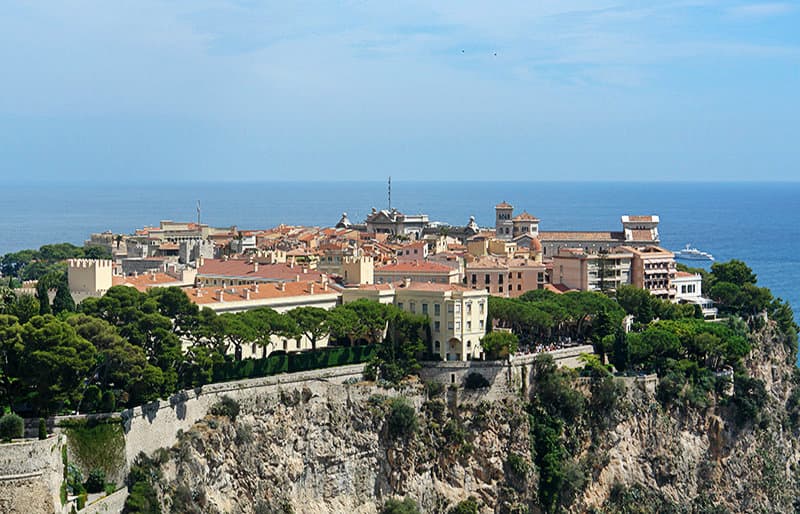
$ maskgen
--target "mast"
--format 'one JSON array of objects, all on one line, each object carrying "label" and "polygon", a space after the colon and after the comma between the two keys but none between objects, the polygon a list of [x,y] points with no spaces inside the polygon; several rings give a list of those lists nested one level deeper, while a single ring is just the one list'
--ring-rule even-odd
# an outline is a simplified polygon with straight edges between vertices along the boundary
[{"label": "mast", "polygon": [[197,224],[200,225],[201,223],[201,211],[200,202],[201,201],[197,200],[197,204],[196,208],[197,212]]},{"label": "mast", "polygon": [[388,205],[390,212],[392,208],[391,203],[391,176],[389,176],[388,179]]}]

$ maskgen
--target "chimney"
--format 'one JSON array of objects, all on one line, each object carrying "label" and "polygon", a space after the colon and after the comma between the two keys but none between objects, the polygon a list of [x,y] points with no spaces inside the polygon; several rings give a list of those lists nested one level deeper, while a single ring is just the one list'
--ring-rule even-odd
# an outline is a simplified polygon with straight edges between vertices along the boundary
[{"label": "chimney", "polygon": [[254,272],[258,272],[259,265],[258,262],[253,262],[254,269],[253,270]]},{"label": "chimney", "polygon": [[218,292],[218,298],[219,302],[223,302],[225,301],[224,296],[224,289],[220,289]]},{"label": "chimney", "polygon": [[299,274],[297,275],[296,276],[296,282],[300,282],[300,278],[301,278]]},{"label": "chimney", "polygon": [[204,264],[204,258],[203,256],[199,256],[197,260],[197,266],[198,268],[203,266]]},{"label": "chimney", "polygon": [[250,289],[245,289],[245,300],[250,300]]},{"label": "chimney", "polygon": [[309,292],[312,296],[314,293],[314,285],[315,285],[312,281],[309,285]]},{"label": "chimney", "polygon": [[257,283],[255,283],[253,287],[253,291],[256,293],[260,292],[259,291],[259,284]]},{"label": "chimney", "polygon": [[307,274],[308,270],[308,268],[306,267],[301,268],[303,269],[303,273],[306,274]]},{"label": "chimney", "polygon": [[285,291],[285,283],[280,281],[278,287],[279,291]]},{"label": "chimney", "polygon": [[151,271],[151,279],[154,283],[156,280],[156,273],[155,271]]},{"label": "chimney", "polygon": [[324,281],[322,285],[323,291],[328,291],[328,284],[327,280],[325,281]]},{"label": "chimney", "polygon": [[403,281],[403,287],[409,287],[411,283],[411,279],[410,277],[406,277]]},{"label": "chimney", "polygon": [[138,276],[138,271],[134,271],[133,274],[134,278],[137,278]]}]

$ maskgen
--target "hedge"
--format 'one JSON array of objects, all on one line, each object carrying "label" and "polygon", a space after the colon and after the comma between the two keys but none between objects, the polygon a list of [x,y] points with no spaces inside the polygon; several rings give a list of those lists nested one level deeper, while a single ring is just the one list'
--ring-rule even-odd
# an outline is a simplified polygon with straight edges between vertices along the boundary
[{"label": "hedge", "polygon": [[238,361],[227,361],[214,366],[213,374],[214,382],[221,382],[264,377],[281,373],[305,371],[368,362],[376,353],[376,345],[362,345],[364,346],[322,348],[318,350],[294,353],[286,353],[279,351],[271,353],[267,358],[257,359],[245,359]]}]

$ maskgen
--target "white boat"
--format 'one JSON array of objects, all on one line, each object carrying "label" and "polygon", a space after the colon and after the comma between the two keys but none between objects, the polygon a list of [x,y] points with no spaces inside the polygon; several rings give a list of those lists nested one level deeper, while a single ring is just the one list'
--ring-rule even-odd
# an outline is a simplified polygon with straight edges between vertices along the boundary
[{"label": "white boat", "polygon": [[691,247],[690,244],[686,244],[685,248],[674,253],[676,259],[684,260],[707,261],[713,261],[715,260],[712,254],[700,250],[696,248]]}]

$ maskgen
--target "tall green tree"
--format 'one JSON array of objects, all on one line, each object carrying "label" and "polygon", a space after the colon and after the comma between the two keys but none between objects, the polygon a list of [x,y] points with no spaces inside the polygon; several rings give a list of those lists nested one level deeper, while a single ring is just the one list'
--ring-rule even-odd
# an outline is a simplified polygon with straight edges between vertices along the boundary
[{"label": "tall green tree", "polygon": [[329,335],[331,330],[328,321],[328,312],[324,309],[316,307],[299,307],[287,312],[288,316],[292,318],[297,325],[298,333],[306,337],[314,350],[317,348],[317,342],[321,339]]},{"label": "tall green tree", "polygon": [[52,312],[49,298],[47,285],[43,282],[38,282],[36,288],[37,294],[36,294],[39,305],[39,314],[42,315],[51,314]]},{"label": "tall green tree", "polygon": [[71,325],[50,315],[34,317],[23,326],[21,336],[24,349],[21,359],[21,368],[25,370],[25,375],[21,378],[31,394],[31,401],[43,415],[56,412],[63,406],[76,406],[80,400],[81,390],[80,386],[94,368],[96,351],[93,345],[78,335]]}]

